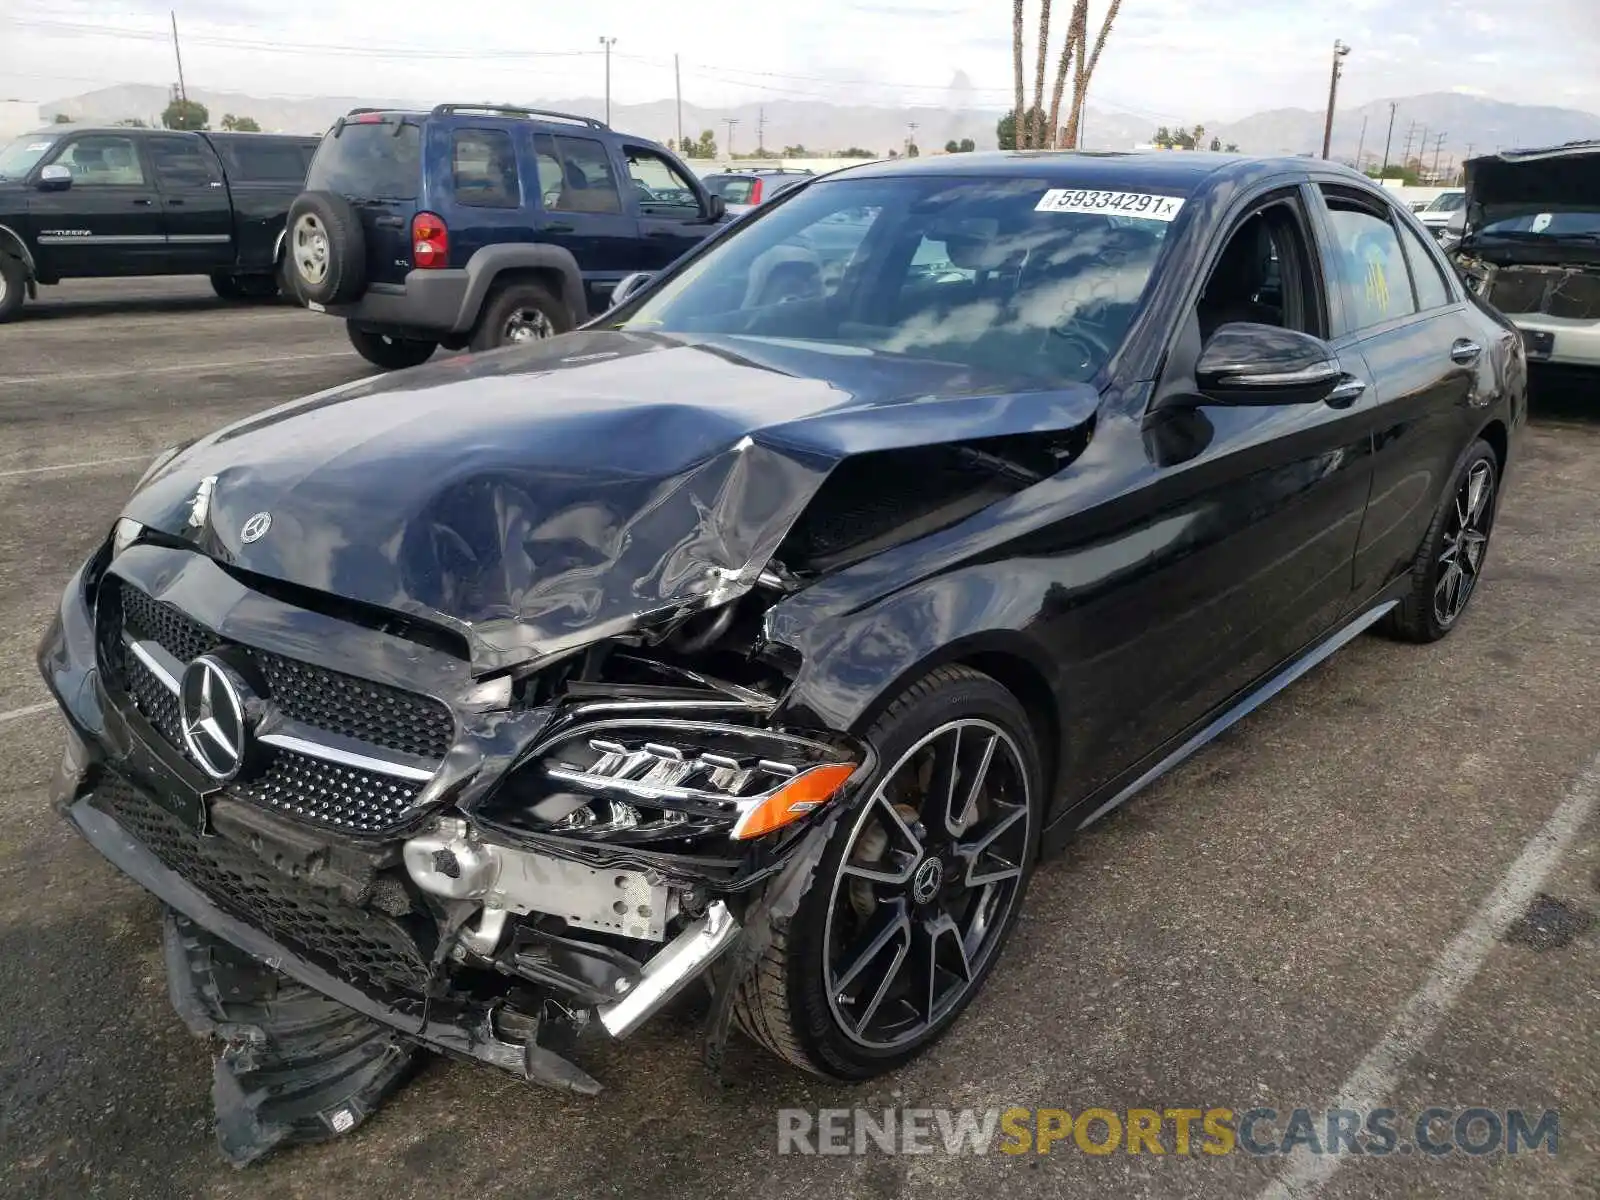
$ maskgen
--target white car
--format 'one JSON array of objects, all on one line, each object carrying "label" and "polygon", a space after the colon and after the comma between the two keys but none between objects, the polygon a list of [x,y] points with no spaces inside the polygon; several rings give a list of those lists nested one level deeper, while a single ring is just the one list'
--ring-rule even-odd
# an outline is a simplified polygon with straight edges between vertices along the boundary
[{"label": "white car", "polygon": [[1466,201],[1466,189],[1452,189],[1442,192],[1418,212],[1418,219],[1438,238],[1448,226],[1452,214],[1464,208]]},{"label": "white car", "polygon": [[1600,369],[1600,141],[1541,150],[1509,151],[1472,160],[1466,166],[1469,202],[1452,224],[1460,242],[1448,249],[1477,293],[1510,318],[1522,332],[1529,361]]}]

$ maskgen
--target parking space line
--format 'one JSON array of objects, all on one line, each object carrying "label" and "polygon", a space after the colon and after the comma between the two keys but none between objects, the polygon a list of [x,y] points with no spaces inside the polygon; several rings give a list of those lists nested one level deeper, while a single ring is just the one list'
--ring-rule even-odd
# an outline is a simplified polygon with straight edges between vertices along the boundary
[{"label": "parking space line", "polygon": [[162,374],[212,370],[225,370],[258,365],[275,365],[287,362],[310,361],[337,358],[349,358],[351,353],[347,349],[316,353],[277,355],[259,358],[125,368],[111,371],[65,372],[23,376],[0,376],[0,386],[14,386],[47,383],[71,383],[113,379],[134,375]]},{"label": "parking space line", "polygon": [[44,702],[0,713],[0,725],[48,711],[56,707],[53,701]]},{"label": "parking space line", "polygon": [[148,461],[154,458],[154,452],[147,454],[124,456],[37,467],[11,469],[0,471],[0,478],[4,478],[57,471],[68,470],[134,462]]},{"label": "parking space line", "polygon": [[[1533,836],[1468,923],[1437,958],[1427,979],[1400,1009],[1385,1034],[1343,1083],[1334,1107],[1360,1111],[1376,1108],[1395,1088],[1405,1064],[1424,1047],[1484,963],[1499,937],[1527,907],[1600,802],[1600,758],[1598,754],[1572,785],[1545,825]],[[1299,1146],[1280,1175],[1260,1193],[1260,1200],[1310,1200],[1348,1157],[1333,1154],[1311,1155]]]}]

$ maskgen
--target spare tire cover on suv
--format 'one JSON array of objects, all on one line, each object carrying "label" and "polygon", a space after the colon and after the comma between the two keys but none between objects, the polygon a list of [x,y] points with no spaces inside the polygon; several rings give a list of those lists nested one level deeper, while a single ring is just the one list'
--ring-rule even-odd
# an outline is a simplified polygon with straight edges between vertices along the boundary
[{"label": "spare tire cover on suv", "polygon": [[358,213],[348,199],[328,191],[301,192],[288,210],[285,257],[295,290],[302,299],[323,304],[342,303],[358,299],[366,287],[366,255],[363,230]]}]

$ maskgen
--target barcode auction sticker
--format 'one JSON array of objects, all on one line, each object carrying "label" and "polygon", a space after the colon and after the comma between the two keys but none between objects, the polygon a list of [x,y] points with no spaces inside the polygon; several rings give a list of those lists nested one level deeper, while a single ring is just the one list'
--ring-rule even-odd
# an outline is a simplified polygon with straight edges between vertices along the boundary
[{"label": "barcode auction sticker", "polygon": [[1125,216],[1170,222],[1176,218],[1184,204],[1182,198],[1141,193],[1075,189],[1048,189],[1036,206],[1036,210],[1065,213],[1094,213]]}]

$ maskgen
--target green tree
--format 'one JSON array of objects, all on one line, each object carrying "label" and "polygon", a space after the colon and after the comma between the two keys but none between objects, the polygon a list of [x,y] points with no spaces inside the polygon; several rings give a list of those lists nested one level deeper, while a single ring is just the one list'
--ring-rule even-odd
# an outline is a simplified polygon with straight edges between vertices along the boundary
[{"label": "green tree", "polygon": [[56,113],[53,118],[53,124],[69,124],[73,122],[73,118],[67,114],[63,113]]},{"label": "green tree", "polygon": [[162,113],[162,123],[165,128],[175,130],[203,130],[208,128],[209,114],[205,106],[193,101],[173,99]]},{"label": "green tree", "polygon": [[1240,153],[1240,148],[1237,143],[1228,142],[1224,147],[1224,152],[1229,153]]},{"label": "green tree", "polygon": [[782,157],[787,158],[801,158],[808,157],[810,153],[802,144],[785,146],[782,151]]},{"label": "green tree", "polygon": [[1214,152],[1220,152],[1222,149],[1222,143],[1220,138],[1214,136],[1211,141],[1209,149]]},{"label": "green tree", "polygon": [[855,146],[851,146],[836,152],[835,157],[850,159],[869,159],[877,157],[871,150]]},{"label": "green tree", "polygon": [[951,154],[960,152],[960,147],[958,142],[954,139],[950,139],[946,143],[944,148],[945,152]]},{"label": "green tree", "polygon": [[141,118],[134,117],[121,119],[114,123],[117,127],[138,128],[148,128],[148,123]]},{"label": "green tree", "polygon": [[1197,124],[1190,135],[1191,139],[1190,149],[1198,149],[1204,144],[1205,128],[1203,125]]},{"label": "green tree", "polygon": [[[997,122],[996,131],[999,148],[1005,150],[1017,150],[1016,123],[1014,114],[1008,113]],[[1043,122],[1045,118],[1042,108],[1034,107],[1026,114],[1024,119],[1028,128],[1032,128],[1035,120]]]},{"label": "green tree", "polygon": [[906,157],[913,158],[920,156],[920,150],[916,143],[913,141],[908,143],[906,153]]},{"label": "green tree", "polygon": [[1156,146],[1165,149],[1170,149],[1174,144],[1171,132],[1167,126],[1163,125],[1157,130],[1152,139],[1152,143]]},{"label": "green tree", "polygon": [[1195,146],[1194,138],[1188,131],[1181,128],[1171,135],[1170,147],[1185,150],[1193,150]]},{"label": "green tree", "polygon": [[960,152],[974,152],[976,149],[975,141],[971,138],[964,138],[960,140],[958,148]]},{"label": "green tree", "polygon": [[220,123],[220,128],[225,131],[242,132],[261,132],[259,124],[253,117],[236,117],[232,112],[224,115]]}]

